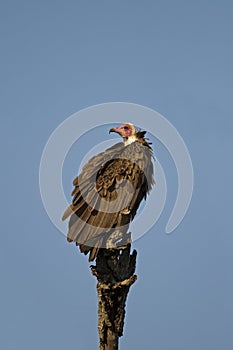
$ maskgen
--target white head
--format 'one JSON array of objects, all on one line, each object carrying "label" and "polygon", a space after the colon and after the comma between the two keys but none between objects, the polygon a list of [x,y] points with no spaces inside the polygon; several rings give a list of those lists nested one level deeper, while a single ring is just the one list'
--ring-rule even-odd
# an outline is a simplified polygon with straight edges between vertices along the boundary
[{"label": "white head", "polygon": [[109,132],[115,132],[119,134],[123,139],[124,140],[124,144],[127,145],[135,141],[136,139],[136,130],[133,124],[129,123],[126,123],[120,126],[115,128],[111,128]]}]

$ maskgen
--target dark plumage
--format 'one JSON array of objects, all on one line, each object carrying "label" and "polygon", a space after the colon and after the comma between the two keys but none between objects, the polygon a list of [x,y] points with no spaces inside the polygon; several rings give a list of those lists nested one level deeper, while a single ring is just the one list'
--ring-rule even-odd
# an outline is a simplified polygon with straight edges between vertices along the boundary
[{"label": "dark plumage", "polygon": [[69,242],[73,241],[80,247],[80,251],[86,254],[90,252],[89,261],[95,260],[99,249],[109,247],[108,242],[116,232],[120,233],[121,237],[117,236],[116,240],[119,244],[123,243],[127,233],[130,221],[132,221],[143,198],[145,199],[154,184],[152,158],[152,150],[149,143],[145,140],[145,131],[136,131],[132,124],[126,123],[119,127],[111,129],[110,132],[118,132],[123,138],[123,142],[118,143],[105,151],[91,158],[83,168],[81,174],[76,177],[73,182],[74,187],[72,204],[68,207],[63,215],[63,220],[70,216],[69,227],[67,238]]}]

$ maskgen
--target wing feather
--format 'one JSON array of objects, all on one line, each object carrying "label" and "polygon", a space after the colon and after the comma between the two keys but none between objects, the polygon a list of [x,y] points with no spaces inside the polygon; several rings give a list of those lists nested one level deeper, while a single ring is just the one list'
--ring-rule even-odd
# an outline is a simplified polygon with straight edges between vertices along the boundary
[{"label": "wing feather", "polygon": [[152,152],[150,146],[145,146],[138,142],[134,142],[127,146],[123,146],[123,143],[119,143],[96,156],[92,157],[84,167],[80,175],[75,178],[73,182],[75,187],[72,192],[73,198],[72,204],[68,207],[63,215],[63,220],[70,216],[69,229],[67,236],[68,241],[75,241],[80,248],[80,251],[86,254],[90,252],[89,259],[91,262],[96,256],[99,249],[105,245],[110,233],[115,229],[120,228],[127,232],[130,221],[133,219],[141,202],[150,190],[154,182],[153,175]]}]

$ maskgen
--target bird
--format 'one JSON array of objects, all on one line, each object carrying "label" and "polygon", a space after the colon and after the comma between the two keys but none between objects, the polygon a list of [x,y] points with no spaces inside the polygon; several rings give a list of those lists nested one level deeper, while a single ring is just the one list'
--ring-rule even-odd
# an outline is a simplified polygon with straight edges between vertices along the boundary
[{"label": "bird", "polygon": [[134,218],[142,200],[146,199],[152,188],[155,183],[153,167],[153,151],[151,144],[145,136],[146,132],[137,128],[131,123],[127,122],[119,126],[110,128],[109,133],[113,132],[118,134],[122,137],[122,141],[115,144],[111,147],[100,153],[92,157],[84,166],[81,172],[73,181],[74,188],[72,192],[72,202],[67,208],[62,216],[62,220],[69,218],[67,241],[76,243],[82,253],[86,255],[89,253],[89,261],[93,261],[97,256],[100,249],[119,249],[130,241],[128,230],[130,223]]}]

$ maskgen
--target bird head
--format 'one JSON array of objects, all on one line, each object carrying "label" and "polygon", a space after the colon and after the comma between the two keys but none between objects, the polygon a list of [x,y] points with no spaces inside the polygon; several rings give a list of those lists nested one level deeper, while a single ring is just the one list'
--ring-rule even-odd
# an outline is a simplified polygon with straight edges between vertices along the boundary
[{"label": "bird head", "polygon": [[130,123],[126,123],[120,126],[115,128],[111,128],[109,131],[109,133],[114,132],[119,134],[123,139],[127,139],[133,137],[135,137],[136,131],[134,125]]}]

